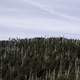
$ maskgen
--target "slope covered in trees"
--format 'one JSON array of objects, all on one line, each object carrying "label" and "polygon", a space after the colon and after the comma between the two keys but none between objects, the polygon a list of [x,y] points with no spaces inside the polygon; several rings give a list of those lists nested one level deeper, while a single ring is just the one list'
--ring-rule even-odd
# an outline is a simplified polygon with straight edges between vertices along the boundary
[{"label": "slope covered in trees", "polygon": [[80,80],[80,41],[78,40],[70,40],[63,38],[34,38],[32,39],[14,39],[6,41],[0,41],[0,79],[3,80]]}]

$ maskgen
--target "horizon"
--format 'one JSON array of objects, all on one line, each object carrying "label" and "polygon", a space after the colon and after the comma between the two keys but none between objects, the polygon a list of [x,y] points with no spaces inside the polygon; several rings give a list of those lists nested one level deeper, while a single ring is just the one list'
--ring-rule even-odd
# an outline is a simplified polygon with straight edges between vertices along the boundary
[{"label": "horizon", "polygon": [[54,33],[54,35],[52,34],[45,35],[47,34],[39,35],[40,34],[36,35],[31,35],[33,36],[29,35],[25,35],[24,37],[17,36],[5,38],[0,39],[0,41],[5,40],[20,39],[27,39],[40,38],[60,38],[61,37],[67,39],[80,40],[80,34],[72,34],[66,33],[62,33],[58,32],[60,33]]}]

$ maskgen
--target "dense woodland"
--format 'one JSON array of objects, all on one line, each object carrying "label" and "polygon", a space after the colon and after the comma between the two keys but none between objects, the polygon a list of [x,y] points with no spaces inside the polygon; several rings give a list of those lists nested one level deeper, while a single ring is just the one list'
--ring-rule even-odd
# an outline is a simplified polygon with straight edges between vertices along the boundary
[{"label": "dense woodland", "polygon": [[38,38],[26,39],[13,39],[5,41],[0,41],[0,80],[80,80],[80,40],[76,40],[68,39],[70,40],[63,38],[40,38],[36,37]]}]

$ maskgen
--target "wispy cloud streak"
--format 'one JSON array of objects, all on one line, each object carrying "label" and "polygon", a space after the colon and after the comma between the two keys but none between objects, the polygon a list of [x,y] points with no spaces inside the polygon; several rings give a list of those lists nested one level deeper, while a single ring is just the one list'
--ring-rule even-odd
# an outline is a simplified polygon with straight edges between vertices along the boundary
[{"label": "wispy cloud streak", "polygon": [[63,14],[54,10],[48,9],[48,7],[40,4],[40,3],[34,1],[28,0],[23,0],[28,3],[41,9],[53,15],[54,17],[54,15],[62,17],[66,19],[78,22],[80,22],[80,19],[75,17],[70,16],[65,14]]}]

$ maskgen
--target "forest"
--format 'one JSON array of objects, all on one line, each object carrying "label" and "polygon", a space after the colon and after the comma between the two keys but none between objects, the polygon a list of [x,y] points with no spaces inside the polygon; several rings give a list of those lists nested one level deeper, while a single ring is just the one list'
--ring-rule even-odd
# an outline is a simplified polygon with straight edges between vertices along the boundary
[{"label": "forest", "polygon": [[22,39],[16,39],[4,40],[0,41],[0,80],[80,80],[80,40],[68,39],[60,37],[61,38],[56,38],[52,37],[48,38],[40,37],[35,37],[37,38],[32,38],[26,39],[28,38]]}]

